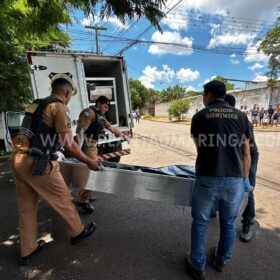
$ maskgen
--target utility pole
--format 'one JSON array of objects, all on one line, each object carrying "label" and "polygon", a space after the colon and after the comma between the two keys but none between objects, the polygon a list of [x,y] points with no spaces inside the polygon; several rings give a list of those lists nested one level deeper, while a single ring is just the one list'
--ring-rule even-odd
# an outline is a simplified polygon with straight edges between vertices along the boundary
[{"label": "utility pole", "polygon": [[93,25],[95,26],[86,26],[84,27],[92,30],[95,30],[96,47],[96,54],[98,55],[100,54],[99,50],[98,39],[98,31],[105,30],[107,30],[107,28],[96,26],[98,25]]}]

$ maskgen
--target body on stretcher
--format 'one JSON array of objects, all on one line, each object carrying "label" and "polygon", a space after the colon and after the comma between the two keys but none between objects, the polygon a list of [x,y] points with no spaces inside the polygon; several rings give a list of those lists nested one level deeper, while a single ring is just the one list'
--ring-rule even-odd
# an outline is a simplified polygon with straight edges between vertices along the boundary
[{"label": "body on stretcher", "polygon": [[[90,171],[87,166],[74,159],[68,159],[60,163],[60,169],[67,185],[75,188],[85,186],[89,190],[106,193],[133,198],[137,198],[190,207],[191,205],[191,200],[195,177],[195,171],[193,166],[185,165],[177,165],[155,168],[123,164],[103,161],[101,166],[102,170],[98,172]],[[240,208],[240,213],[244,210],[247,204],[248,198],[248,193],[246,193],[243,202]]]}]

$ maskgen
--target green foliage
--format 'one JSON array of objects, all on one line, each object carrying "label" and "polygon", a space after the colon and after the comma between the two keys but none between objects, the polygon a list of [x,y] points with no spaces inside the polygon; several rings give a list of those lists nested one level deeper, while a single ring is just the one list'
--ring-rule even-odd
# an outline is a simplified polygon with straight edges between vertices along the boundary
[{"label": "green foliage", "polygon": [[229,90],[233,90],[234,88],[234,84],[231,83],[227,80],[220,76],[216,76],[213,80],[217,80],[223,82],[225,84],[227,92]]},{"label": "green foliage", "polygon": [[[165,16],[161,9],[167,0],[152,1],[154,0],[124,0],[120,1],[102,0],[0,0],[0,101],[0,111],[15,110],[23,110],[25,106],[32,98],[29,77],[24,55],[26,50],[38,50],[51,45],[55,44],[62,47],[68,47],[70,44],[70,37],[65,32],[61,30],[61,24],[71,24],[71,15],[75,9],[79,9],[83,11],[86,16],[93,15],[97,15],[96,6],[101,7],[98,14],[103,18],[114,14],[123,22],[127,16],[129,19],[143,17],[147,18],[153,26],[160,30],[159,22]],[[136,96],[135,103],[143,102],[147,104],[147,100],[142,101],[142,92],[140,95],[141,100]]]},{"label": "green foliage", "polygon": [[179,99],[186,97],[186,89],[179,85],[177,85],[173,87],[169,87],[166,89],[162,90],[161,95],[161,101],[164,102],[168,102]]},{"label": "green foliage", "polygon": [[[266,55],[270,56],[269,59],[269,66],[270,70],[267,74],[271,79],[275,79],[275,80],[279,77],[280,71],[280,18],[279,16],[275,25],[274,28],[267,32],[262,41],[259,48],[258,47],[258,51],[262,50]],[[280,13],[280,9],[279,7],[279,11]]]},{"label": "green foliage", "polygon": [[149,103],[157,101],[160,97],[160,93],[152,89],[149,89],[144,86],[141,82],[141,81],[130,78],[129,81],[130,92],[131,94],[132,108],[135,109],[138,107],[143,108],[147,108]]},{"label": "green foliage", "polygon": [[145,120],[152,120],[153,118],[154,117],[150,114],[145,114],[143,118]]},{"label": "green foliage", "polygon": [[176,118],[177,120],[181,120],[181,118],[182,114],[187,113],[188,110],[190,105],[190,101],[187,99],[183,99],[179,100],[174,100],[171,104],[171,105],[168,110],[169,115]]},{"label": "green foliage", "polygon": [[11,155],[11,152],[8,152],[4,150],[0,149],[0,158],[2,156],[6,156]]},{"label": "green foliage", "polygon": [[11,1],[5,0],[0,5],[0,20],[0,111],[15,110],[23,110],[26,104],[30,101],[32,97],[29,78],[27,65],[24,54],[27,46],[32,50],[37,50],[42,47],[47,46],[55,42],[61,45],[67,46],[70,41],[69,36],[59,29],[58,24],[63,23],[70,23],[70,16],[63,10],[64,6],[60,6],[59,0],[41,1],[15,0]]},{"label": "green foliage", "polygon": [[190,97],[202,95],[202,92],[193,91],[189,91],[186,93],[188,97]]}]

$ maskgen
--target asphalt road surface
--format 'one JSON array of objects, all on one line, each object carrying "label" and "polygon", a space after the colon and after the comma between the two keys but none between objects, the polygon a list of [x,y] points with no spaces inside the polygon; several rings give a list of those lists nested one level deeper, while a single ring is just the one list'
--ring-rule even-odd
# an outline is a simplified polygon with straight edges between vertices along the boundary
[{"label": "asphalt road surface", "polygon": [[[98,228],[94,235],[75,246],[70,245],[65,229],[59,217],[42,201],[39,206],[38,217],[38,233],[48,241],[46,249],[36,256],[30,266],[22,268],[18,265],[19,250],[17,202],[14,187],[14,181],[6,162],[0,162],[0,279],[40,279],[45,280],[74,279],[82,279],[108,280],[113,279],[144,280],[191,279],[185,271],[184,260],[185,254],[190,248],[190,228],[191,224],[190,209],[172,205],[149,201],[129,199],[101,193],[97,193],[96,212],[92,215],[81,215],[85,223],[93,220],[98,224]],[[261,158],[259,171],[260,183],[256,187],[257,209],[257,218],[260,225],[252,242],[245,244],[237,240],[234,254],[224,273],[215,272],[211,267],[209,257],[206,271],[209,279],[273,279],[279,279],[280,272],[279,261],[280,257],[279,186],[277,176],[279,168],[280,147],[275,141],[275,146],[271,147],[260,145]],[[146,166],[162,166],[174,164],[194,164],[195,158],[195,149],[189,138],[189,127],[185,125],[179,125],[150,122],[141,120],[135,127],[135,137],[131,143],[132,154],[123,158],[121,162]],[[210,223],[208,233],[207,256],[219,238],[218,220],[214,219]],[[263,137],[263,133],[259,135],[263,141],[267,137],[270,146],[277,134],[269,133]],[[237,229],[240,230],[240,222]]]}]

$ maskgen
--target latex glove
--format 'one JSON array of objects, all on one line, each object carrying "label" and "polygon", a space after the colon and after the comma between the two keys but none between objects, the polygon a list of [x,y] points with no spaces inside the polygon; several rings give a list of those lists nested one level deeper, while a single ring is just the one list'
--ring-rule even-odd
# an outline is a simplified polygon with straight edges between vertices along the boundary
[{"label": "latex glove", "polygon": [[245,192],[249,192],[253,191],[254,188],[252,187],[248,178],[244,178],[243,181],[244,190]]},{"label": "latex glove", "polygon": [[65,161],[66,159],[64,155],[61,151],[57,151],[56,154],[58,157],[57,161]]},{"label": "latex glove", "polygon": [[122,138],[123,143],[125,141],[127,141],[128,144],[130,144],[130,138],[127,136],[123,135]]}]

